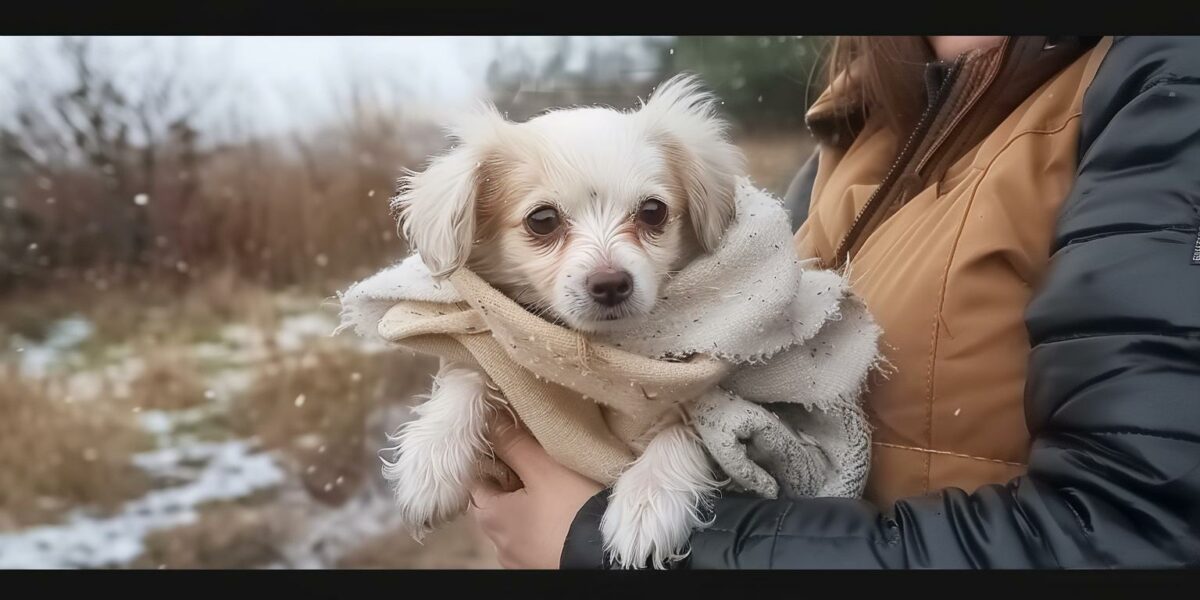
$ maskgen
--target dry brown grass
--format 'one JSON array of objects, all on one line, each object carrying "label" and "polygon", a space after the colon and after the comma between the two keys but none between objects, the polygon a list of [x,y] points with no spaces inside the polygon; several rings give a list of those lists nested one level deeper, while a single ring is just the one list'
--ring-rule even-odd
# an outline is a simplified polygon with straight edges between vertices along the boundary
[{"label": "dry brown grass", "polygon": [[195,362],[176,349],[169,348],[146,353],[144,357],[144,368],[129,384],[129,392],[128,403],[139,409],[168,410],[178,410],[191,408],[210,402],[205,396],[206,386]]},{"label": "dry brown grass", "polygon": [[[325,291],[368,272],[405,252],[388,207],[401,168],[418,165],[430,149],[429,124],[363,115],[355,121],[291,139],[248,139],[207,150],[200,161],[183,169],[169,160],[157,165],[149,178],[154,185],[115,195],[100,185],[104,178],[90,166],[63,167],[59,172],[31,175],[13,183],[13,207],[37,225],[21,235],[28,237],[27,247],[10,249],[13,260],[28,264],[16,273],[11,289],[64,285],[81,279],[98,285],[129,284],[144,280],[181,281],[233,270],[240,278],[274,288],[296,286]],[[175,180],[182,171],[187,173],[186,183]],[[139,250],[129,249],[136,238]],[[50,182],[46,190],[37,183]]]},{"label": "dry brown grass", "polygon": [[338,344],[316,344],[310,351],[299,355],[281,355],[270,361],[248,393],[240,398],[232,413],[236,429],[246,434],[257,435],[266,446],[282,450],[302,466],[300,475],[307,489],[316,499],[338,506],[349,497],[368,474],[365,469],[379,467],[374,455],[380,450],[367,444],[367,418],[373,410],[386,403],[406,403],[423,388],[437,361],[396,352],[366,355]]},{"label": "dry brown grass", "polygon": [[463,517],[433,531],[420,544],[402,531],[390,532],[366,541],[363,545],[343,556],[335,567],[344,569],[499,569],[494,550],[469,517]]},{"label": "dry brown grass", "polygon": [[228,150],[213,157],[204,170],[205,199],[192,210],[192,224],[167,236],[170,251],[199,270],[235,268],[242,277],[273,286],[297,284],[325,290],[351,277],[362,276],[369,266],[381,264],[403,252],[387,205],[399,167],[414,160],[402,148],[388,147],[367,150],[368,143],[357,149],[331,132],[328,147],[304,147],[301,162],[285,156],[281,150],[253,144]]},{"label": "dry brown grass", "polygon": [[127,411],[116,410],[98,403],[69,402],[54,393],[49,384],[30,382],[19,377],[10,369],[0,371],[0,529],[52,521],[65,510],[76,505],[94,505],[107,509],[144,492],[149,486],[148,477],[130,462],[130,454],[149,448],[149,440],[136,427]]},{"label": "dry brown grass", "polygon": [[15,335],[37,342],[44,339],[54,321],[72,316],[79,316],[89,321],[96,330],[80,350],[100,350],[124,343],[140,344],[139,355],[150,355],[155,347],[208,340],[223,326],[233,322],[267,325],[279,316],[270,290],[241,278],[233,271],[220,271],[201,278],[179,282],[156,280],[121,282],[100,279],[77,281],[56,286],[53,291],[29,290],[14,293],[0,298],[0,339]]},{"label": "dry brown grass", "polygon": [[241,569],[265,566],[280,558],[278,549],[286,536],[286,531],[264,506],[270,497],[258,498],[246,498],[236,502],[213,503],[203,508],[195,522],[180,527],[152,532],[144,539],[144,552],[126,567],[134,569]]}]

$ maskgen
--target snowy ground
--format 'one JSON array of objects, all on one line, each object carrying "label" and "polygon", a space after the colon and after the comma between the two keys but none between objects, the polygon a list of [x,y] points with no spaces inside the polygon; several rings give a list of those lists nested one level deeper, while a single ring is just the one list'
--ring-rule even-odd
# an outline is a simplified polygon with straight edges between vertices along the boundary
[{"label": "snowy ground", "polygon": [[[127,503],[114,515],[102,518],[89,515],[87,509],[77,509],[61,524],[32,528],[19,532],[0,536],[0,568],[96,568],[120,566],[140,556],[144,549],[141,541],[150,532],[184,525],[195,521],[198,515],[197,507],[206,502],[239,498],[283,483],[284,473],[269,454],[255,452],[251,444],[242,439],[216,443],[201,443],[157,450],[135,456],[135,462],[153,475],[186,481],[180,485],[154,490],[142,497]],[[200,467],[186,466],[197,462],[202,463]]]},{"label": "snowy ground", "polygon": [[[262,449],[255,438],[203,439],[192,433],[196,425],[217,420],[230,408],[230,400],[250,387],[257,376],[258,363],[268,354],[268,348],[299,353],[316,339],[329,336],[337,322],[332,312],[310,305],[309,309],[285,316],[273,332],[238,323],[226,325],[214,341],[194,344],[187,350],[194,359],[219,363],[220,367],[205,372],[205,403],[182,410],[146,410],[137,415],[140,426],[155,438],[156,448],[133,456],[132,461],[156,482],[154,489],[104,515],[87,506],[76,507],[56,523],[0,533],[0,568],[99,568],[127,566],[145,552],[147,536],[194,524],[209,503],[242,499],[267,491],[270,505],[261,507],[262,515],[287,526],[272,563],[247,566],[271,568],[329,568],[365,541],[396,528],[390,495],[376,464],[365,471],[372,474],[338,507],[316,501],[295,474],[302,470],[286,455]],[[112,391],[112,381],[131,381],[144,367],[144,360],[118,348],[108,354],[121,358],[90,368],[77,368],[73,350],[93,335],[94,326],[82,317],[70,317],[55,323],[40,344],[24,340],[10,341],[9,353],[16,355],[21,376],[38,379],[56,371],[66,378],[72,397],[86,401]],[[393,406],[378,409],[368,418],[368,441],[383,447],[385,434],[407,418],[407,410]],[[372,354],[384,348],[359,344],[355,351]]]}]

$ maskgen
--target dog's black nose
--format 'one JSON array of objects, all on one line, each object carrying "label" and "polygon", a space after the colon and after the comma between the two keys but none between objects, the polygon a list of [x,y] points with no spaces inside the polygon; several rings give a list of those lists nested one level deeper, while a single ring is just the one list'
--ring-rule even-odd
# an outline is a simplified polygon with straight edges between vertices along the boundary
[{"label": "dog's black nose", "polygon": [[587,280],[587,289],[593,300],[602,305],[611,307],[619,304],[627,299],[632,294],[633,288],[632,278],[627,271],[610,269],[602,269],[592,273]]}]

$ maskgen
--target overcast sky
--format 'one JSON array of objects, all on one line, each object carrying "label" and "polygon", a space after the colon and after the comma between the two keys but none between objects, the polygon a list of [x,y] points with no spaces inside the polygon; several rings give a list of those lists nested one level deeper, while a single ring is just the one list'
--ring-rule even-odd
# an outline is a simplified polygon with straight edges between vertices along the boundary
[{"label": "overcast sky", "polygon": [[[404,87],[407,101],[440,109],[453,109],[474,101],[484,95],[483,77],[492,55],[494,39],[485,37],[208,37],[104,38],[100,41],[112,48],[121,48],[123,62],[136,59],[123,57],[167,53],[181,47],[188,57],[189,76],[218,78],[225,83],[221,98],[248,112],[262,131],[287,129],[327,117],[332,109],[334,88],[355,77],[385,85]],[[0,37],[0,72],[27,73],[37,54],[47,56],[54,39]],[[551,39],[529,37],[506,40],[523,45],[536,57],[548,58]],[[598,38],[596,44],[629,44],[630,38]]]}]

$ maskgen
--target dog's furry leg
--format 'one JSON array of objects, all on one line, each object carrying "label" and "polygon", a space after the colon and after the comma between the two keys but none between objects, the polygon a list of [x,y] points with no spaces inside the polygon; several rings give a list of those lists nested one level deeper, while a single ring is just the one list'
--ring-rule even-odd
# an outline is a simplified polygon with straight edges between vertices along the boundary
[{"label": "dog's furry leg", "polygon": [[434,527],[451,519],[465,511],[469,501],[469,487],[477,476],[479,461],[491,451],[485,436],[488,413],[494,408],[489,404],[486,374],[472,368],[450,363],[442,367],[435,378],[430,398],[415,408],[416,417],[403,425],[391,439],[396,445],[391,448],[392,461],[384,460],[383,476],[392,482],[403,525],[419,540]]},{"label": "dog's furry leg", "polygon": [[684,423],[669,425],[653,438],[644,452],[616,481],[608,508],[602,518],[601,527],[606,550],[615,564],[623,568],[640,568],[648,563],[659,569],[665,568],[666,562],[686,556],[685,547],[693,529],[705,524],[703,514],[711,505],[720,482],[714,479],[712,468],[696,434]]}]

